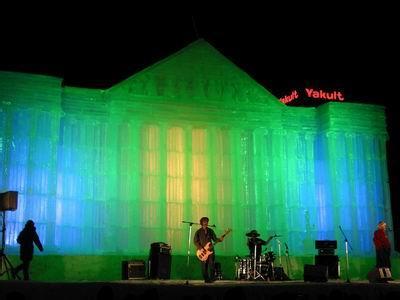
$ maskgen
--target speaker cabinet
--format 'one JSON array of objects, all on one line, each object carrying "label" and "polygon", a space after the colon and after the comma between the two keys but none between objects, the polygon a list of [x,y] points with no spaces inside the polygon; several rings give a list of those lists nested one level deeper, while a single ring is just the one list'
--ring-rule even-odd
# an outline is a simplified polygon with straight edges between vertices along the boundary
[{"label": "speaker cabinet", "polygon": [[171,247],[163,242],[152,243],[151,245],[149,261],[149,278],[154,279],[170,279],[171,267]]},{"label": "speaker cabinet", "polygon": [[149,265],[150,271],[149,277],[152,279],[170,279],[171,265],[171,255],[167,254],[157,253],[150,255]]},{"label": "speaker cabinet", "polygon": [[304,281],[317,282],[327,282],[328,280],[328,267],[323,265],[313,265],[305,264],[304,267],[304,272],[303,277],[304,275]]},{"label": "speaker cabinet", "polygon": [[0,211],[13,211],[17,210],[18,196],[18,192],[16,191],[7,191],[9,192],[0,193]]},{"label": "speaker cabinet", "polygon": [[315,258],[315,265],[320,265],[327,266],[328,268],[328,278],[333,279],[338,279],[340,276],[339,259],[337,255],[316,255]]},{"label": "speaker cabinet", "polygon": [[141,279],[145,279],[146,277],[146,270],[145,261],[141,260],[133,260],[129,261],[123,261],[122,264],[122,280]]}]

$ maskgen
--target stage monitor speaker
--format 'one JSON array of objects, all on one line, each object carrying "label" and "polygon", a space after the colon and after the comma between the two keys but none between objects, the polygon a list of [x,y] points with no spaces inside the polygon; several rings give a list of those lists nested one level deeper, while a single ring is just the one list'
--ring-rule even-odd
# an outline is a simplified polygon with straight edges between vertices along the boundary
[{"label": "stage monitor speaker", "polygon": [[128,261],[123,261],[122,264],[122,280],[141,279],[145,279],[146,277],[146,270],[145,261],[141,260],[132,260]]},{"label": "stage monitor speaker", "polygon": [[328,278],[333,279],[338,279],[340,276],[339,257],[336,255],[316,255],[315,258],[315,265],[320,265],[327,266],[328,268]]},{"label": "stage monitor speaker", "polygon": [[389,268],[376,268],[374,267],[367,275],[367,277],[370,283],[386,283],[391,280],[392,280],[392,277],[391,272]]},{"label": "stage monitor speaker", "polygon": [[313,265],[305,264],[304,267],[304,271],[303,278],[304,276],[304,281],[317,282],[327,282],[328,280],[328,268],[327,266],[319,265]]},{"label": "stage monitor speaker", "polygon": [[16,191],[7,191],[9,192],[0,193],[0,211],[13,211],[17,210],[18,196],[18,192]]}]

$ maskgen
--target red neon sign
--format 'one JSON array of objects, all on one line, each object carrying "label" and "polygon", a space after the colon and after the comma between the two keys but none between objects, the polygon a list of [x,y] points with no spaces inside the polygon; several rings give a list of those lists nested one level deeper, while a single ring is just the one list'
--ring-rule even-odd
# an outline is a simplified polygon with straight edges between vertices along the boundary
[{"label": "red neon sign", "polygon": [[[343,92],[337,91],[325,91],[321,89],[305,88],[304,91],[304,95],[309,99],[323,100],[334,101],[345,101]],[[297,90],[293,90],[290,95],[286,95],[280,98],[280,101],[285,104],[290,102],[298,98],[299,98],[299,94]]]},{"label": "red neon sign", "polygon": [[284,97],[280,98],[280,101],[286,104],[287,103],[288,103],[299,97],[297,92],[295,89],[289,96],[285,95]]}]

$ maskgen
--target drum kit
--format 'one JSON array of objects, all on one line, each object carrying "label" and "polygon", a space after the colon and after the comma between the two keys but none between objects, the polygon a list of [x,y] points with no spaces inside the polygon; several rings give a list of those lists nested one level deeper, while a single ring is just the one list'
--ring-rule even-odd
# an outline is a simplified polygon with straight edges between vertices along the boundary
[{"label": "drum kit", "polygon": [[261,239],[253,238],[259,236],[259,234],[254,230],[245,235],[253,240],[251,244],[253,248],[250,255],[243,258],[238,256],[237,255],[235,264],[236,268],[236,280],[263,280],[268,281],[281,280],[275,273],[276,267],[274,267],[274,263],[276,259],[274,252],[266,250],[262,251],[262,245],[266,245],[274,238],[279,237],[276,235],[270,236],[267,242]]}]

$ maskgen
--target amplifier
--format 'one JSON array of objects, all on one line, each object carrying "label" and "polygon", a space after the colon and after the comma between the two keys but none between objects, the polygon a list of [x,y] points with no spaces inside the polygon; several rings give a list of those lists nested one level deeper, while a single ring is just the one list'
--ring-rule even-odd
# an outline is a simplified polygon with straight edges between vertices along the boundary
[{"label": "amplifier", "polygon": [[124,280],[139,279],[145,279],[146,277],[146,265],[144,260],[132,260],[128,261],[123,261],[122,264],[122,279]]},{"label": "amplifier", "polygon": [[337,249],[337,240],[315,240],[315,249]]},{"label": "amplifier", "polygon": [[151,246],[150,253],[153,254],[159,253],[163,254],[167,254],[170,255],[171,253],[171,246],[165,243],[161,242],[154,242],[156,243],[152,243]]},{"label": "amplifier", "polygon": [[331,248],[321,248],[323,249],[318,249],[318,255],[335,255],[335,249]]}]

